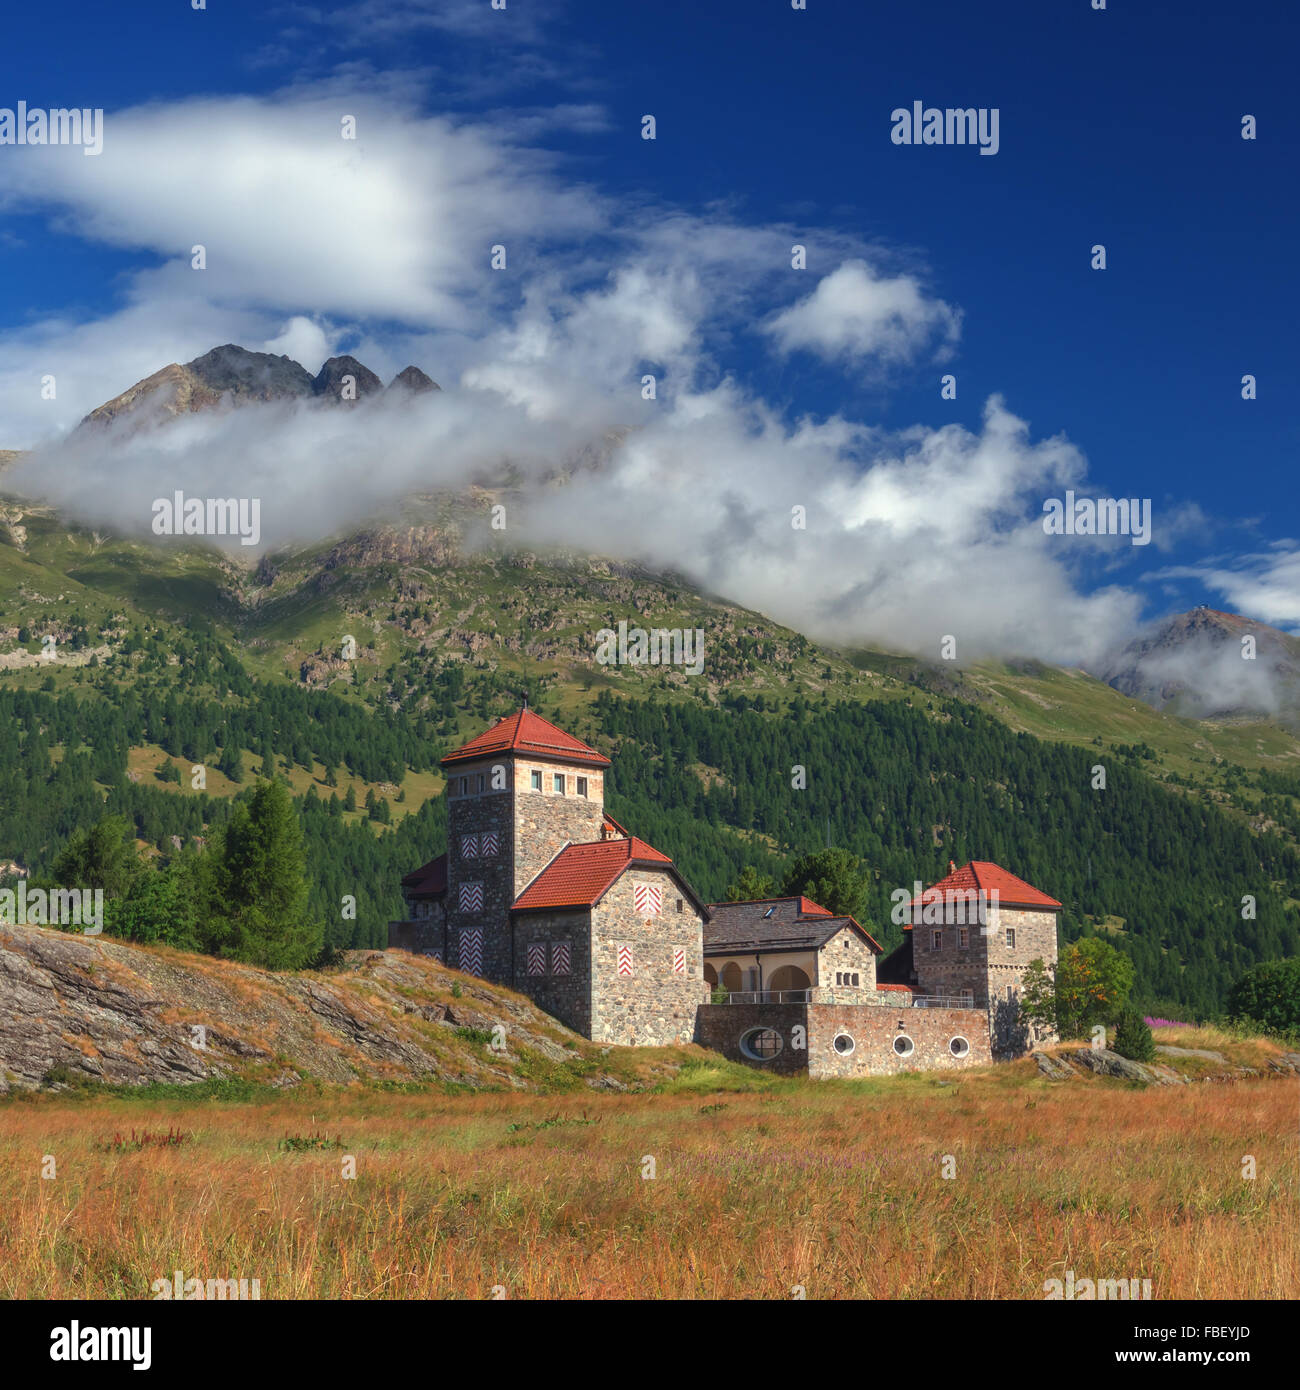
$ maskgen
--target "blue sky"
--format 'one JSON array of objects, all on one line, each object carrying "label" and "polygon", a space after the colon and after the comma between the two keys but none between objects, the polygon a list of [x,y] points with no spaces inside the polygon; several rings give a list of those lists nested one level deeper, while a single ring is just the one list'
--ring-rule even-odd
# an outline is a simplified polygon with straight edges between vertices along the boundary
[{"label": "blue sky", "polygon": [[[1038,464],[1008,461],[983,527],[1021,529],[1072,478],[1084,493],[1152,499],[1155,544],[1107,544],[1050,557],[1077,608],[1065,626],[1113,628],[1202,601],[1300,629],[1300,512],[1290,480],[1299,442],[1289,386],[1297,378],[1295,242],[1299,121],[1291,94],[1299,23],[1292,5],[1260,4],[1239,16],[1220,3],[934,3],[889,7],[820,0],[797,12],[784,0],[673,0],[653,6],[470,0],[305,6],[214,0],[204,12],[151,1],[126,7],[70,4],[56,30],[28,6],[8,16],[0,106],[102,106],[108,112],[101,159],[0,147],[0,447],[50,441],[88,409],[156,367],[203,352],[217,330],[281,350],[355,350],[384,374],[413,356],[445,385],[498,392],[536,421],[586,374],[610,315],[593,328],[585,295],[642,274],[614,319],[643,344],[622,375],[655,370],[683,424],[682,403],[734,384],[738,415],[788,432],[843,419],[864,433],[838,459],[912,470],[926,488],[960,493],[962,450],[927,474],[924,448],[943,448],[945,425],[979,440],[992,396],[1025,427]],[[186,189],[210,131],[229,127],[253,160],[301,159],[277,143],[275,111],[347,110],[351,93],[363,114],[358,156],[420,180],[435,250],[384,245],[384,222],[353,224],[355,191],[321,189],[317,224],[337,206],[350,257],[375,260],[346,294],[317,246],[260,270],[254,249],[221,259],[222,227],[202,293],[187,274],[185,205],[203,210],[203,192]],[[890,112],[913,103],[999,109],[1000,150],[891,144]],[[470,207],[496,208],[515,258],[510,283],[458,272],[456,256],[477,256],[479,226],[456,245]],[[808,611],[841,616],[856,602],[898,603],[878,582],[883,562],[837,593],[809,593]],[[570,325],[526,383],[499,367],[541,323]],[[60,376],[60,406],[42,413],[30,405],[34,367],[46,358]],[[266,249],[292,233],[260,200],[243,223]],[[869,322],[845,323],[832,300],[846,289],[860,298]],[[809,250],[802,276],[776,257],[789,233]],[[1084,461],[1062,471],[1047,456],[1058,436]],[[896,489],[880,479],[855,500],[886,508]],[[473,132],[472,148],[439,154],[447,131]],[[928,609],[912,623],[928,639],[945,624]],[[937,544],[973,545],[940,517]],[[830,506],[840,483],[828,473],[812,504]],[[981,597],[1017,616],[1002,582]],[[878,295],[903,307],[891,322],[876,318]],[[940,400],[941,374],[957,376],[957,400]],[[1258,377],[1258,400],[1241,400],[1242,374]],[[1107,270],[1089,268],[1092,244],[1106,245]],[[702,305],[689,330],[657,319],[688,313]],[[242,182],[217,178],[227,210]],[[1016,554],[994,548],[981,560],[1015,566]],[[1257,117],[1258,140],[1240,138],[1244,113]],[[639,138],[643,114],[655,114],[657,139]],[[722,582],[732,569],[704,566],[697,577]],[[1005,645],[1014,621],[980,638]],[[671,263],[675,291],[655,278]]]}]

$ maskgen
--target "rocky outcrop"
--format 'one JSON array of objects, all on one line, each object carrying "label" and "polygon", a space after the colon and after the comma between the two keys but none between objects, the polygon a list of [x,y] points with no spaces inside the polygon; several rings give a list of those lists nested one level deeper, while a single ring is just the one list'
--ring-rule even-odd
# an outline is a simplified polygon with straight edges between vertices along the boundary
[{"label": "rocky outcrop", "polygon": [[[92,1081],[132,1085],[160,1082],[190,1083],[232,1074],[287,1087],[309,1077],[339,1084],[360,1080],[439,1080],[471,1085],[538,1089],[538,1064],[571,1065],[588,1081],[608,1074],[597,1049],[518,996],[404,952],[349,952],[341,971],[282,974],[186,953],[28,926],[0,927],[0,1091]],[[486,1041],[500,1027],[505,1050],[495,1051]]]},{"label": "rocky outcrop", "polygon": [[[1037,1051],[1033,1055],[1039,1073],[1048,1080],[1061,1081],[1075,1079],[1085,1072],[1149,1085],[1190,1084],[1193,1080],[1212,1081],[1230,1081],[1261,1075],[1261,1068],[1235,1064],[1218,1051],[1161,1045],[1156,1048],[1157,1053],[1176,1060],[1212,1063],[1222,1069],[1209,1075],[1198,1069],[1195,1076],[1185,1074],[1165,1063],[1139,1063],[1104,1048],[1075,1048],[1056,1053]],[[1267,1072],[1300,1073],[1300,1053],[1287,1053],[1268,1062]]]}]

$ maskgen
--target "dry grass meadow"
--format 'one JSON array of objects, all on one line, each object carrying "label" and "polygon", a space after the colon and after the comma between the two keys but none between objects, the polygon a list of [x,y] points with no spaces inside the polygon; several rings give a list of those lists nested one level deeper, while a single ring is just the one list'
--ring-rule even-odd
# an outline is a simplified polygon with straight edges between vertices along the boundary
[{"label": "dry grass meadow", "polygon": [[[1151,1278],[1155,1298],[1293,1298],[1297,1283],[1299,1085],[1276,1077],[1142,1089],[1100,1078],[1048,1084],[1028,1061],[951,1077],[919,1075],[857,1082],[780,1082],[697,1059],[661,1094],[518,1095],[310,1088],[236,1098],[45,1094],[0,1104],[0,1294],[9,1298],[144,1298],[159,1277],[258,1278],[263,1299],[444,1299],[527,1298],[790,1298],[800,1285],[808,1298],[1040,1298],[1049,1277]],[[1256,1177],[1243,1177],[1243,1156],[1254,1156]],[[1206,1046],[1203,1033],[1176,1039]],[[41,1177],[46,1154],[57,1176]]]}]

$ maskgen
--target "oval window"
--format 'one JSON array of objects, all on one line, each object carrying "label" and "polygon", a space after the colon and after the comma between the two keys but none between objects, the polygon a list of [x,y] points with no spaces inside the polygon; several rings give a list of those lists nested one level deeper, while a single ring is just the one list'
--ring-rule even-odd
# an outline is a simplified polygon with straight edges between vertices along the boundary
[{"label": "oval window", "polygon": [[950,1040],[949,1048],[952,1055],[956,1058],[964,1058],[969,1054],[970,1048],[968,1040],[960,1036],[955,1036]]},{"label": "oval window", "polygon": [[914,1052],[914,1044],[912,1039],[905,1035],[897,1035],[893,1041],[893,1049],[896,1054],[901,1057],[908,1057]]},{"label": "oval window", "polygon": [[743,1034],[739,1041],[740,1049],[746,1056],[759,1061],[770,1061],[781,1052],[783,1044],[782,1038],[776,1030],[769,1028],[754,1028]]},{"label": "oval window", "polygon": [[855,1049],[855,1041],[848,1033],[840,1033],[833,1039],[833,1046],[836,1052],[843,1056],[851,1055]]}]

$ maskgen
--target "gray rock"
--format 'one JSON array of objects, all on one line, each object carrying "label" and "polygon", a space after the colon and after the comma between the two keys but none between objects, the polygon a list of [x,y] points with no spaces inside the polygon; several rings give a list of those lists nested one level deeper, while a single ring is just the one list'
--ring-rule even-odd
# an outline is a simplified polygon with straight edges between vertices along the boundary
[{"label": "gray rock", "polygon": [[1176,1046],[1161,1045],[1156,1047],[1157,1052],[1166,1056],[1202,1059],[1225,1065],[1226,1059],[1221,1053],[1209,1050],[1189,1049]]}]

